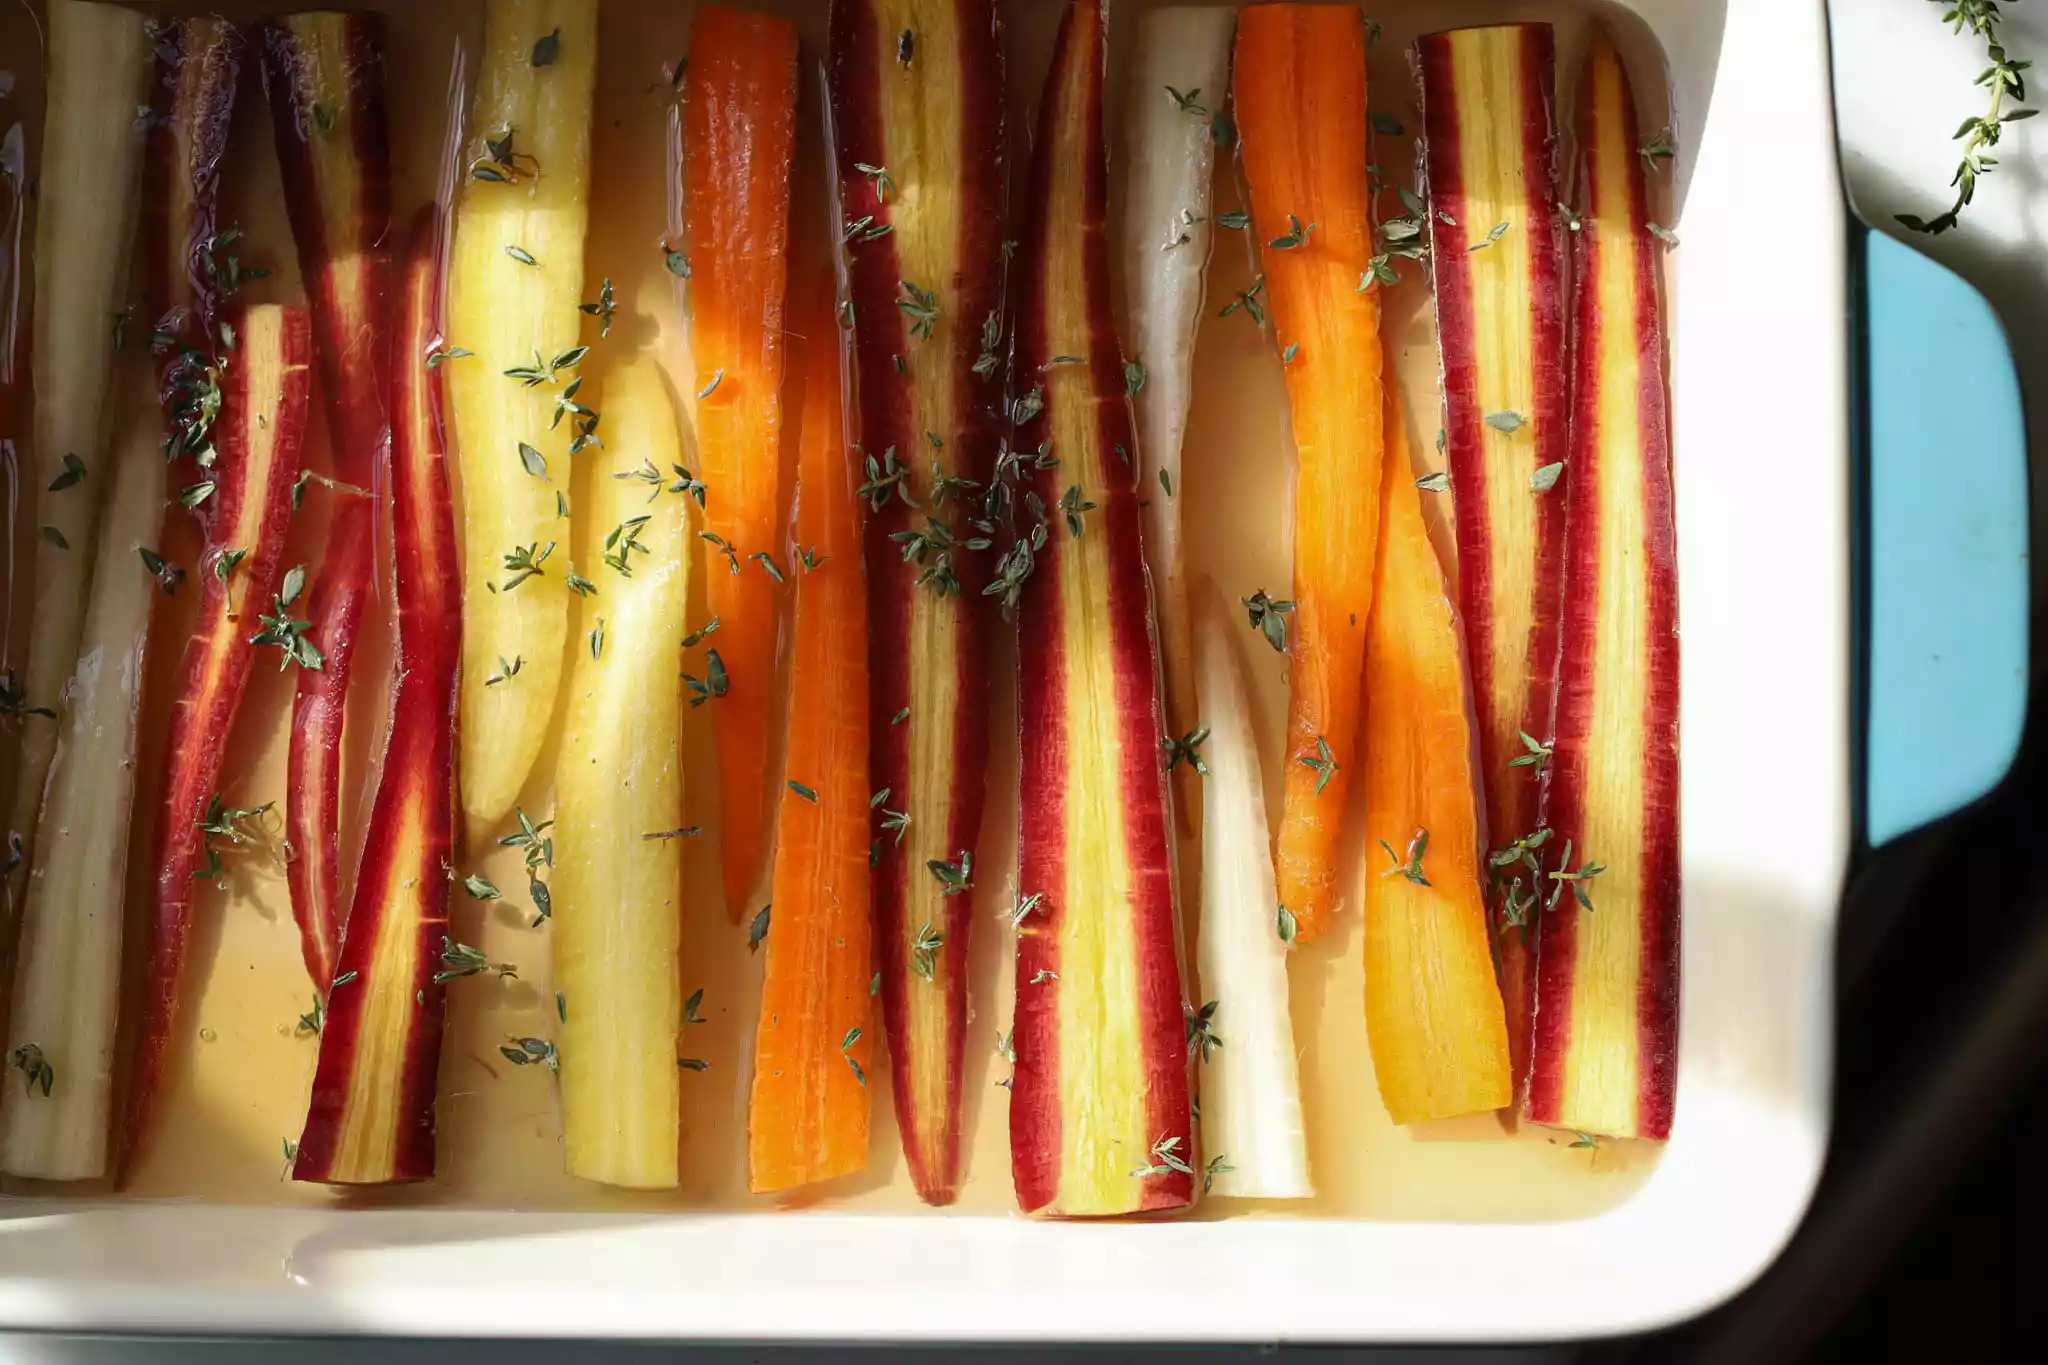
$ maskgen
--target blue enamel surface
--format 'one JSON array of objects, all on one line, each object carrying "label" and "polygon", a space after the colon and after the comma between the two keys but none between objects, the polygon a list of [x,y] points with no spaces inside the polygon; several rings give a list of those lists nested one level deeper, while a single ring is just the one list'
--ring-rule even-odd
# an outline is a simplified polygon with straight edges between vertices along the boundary
[{"label": "blue enamel surface", "polygon": [[2028,490],[2024,426],[2015,367],[2000,324],[1983,296],[1950,270],[1882,234],[1871,233],[1867,255],[1869,502],[1869,681],[1867,718],[1866,821],[1869,844],[1879,845],[1958,810],[1994,788],[2014,760],[2024,721],[2028,678]]}]

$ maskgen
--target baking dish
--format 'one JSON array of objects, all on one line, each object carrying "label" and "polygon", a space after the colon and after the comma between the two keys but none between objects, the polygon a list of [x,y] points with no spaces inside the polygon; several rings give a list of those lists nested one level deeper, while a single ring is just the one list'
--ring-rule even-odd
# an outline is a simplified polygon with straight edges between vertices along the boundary
[{"label": "baking dish", "polygon": [[[1983,303],[1913,255],[1848,223],[1835,170],[1824,12],[1819,0],[1641,0],[1628,6],[1668,59],[1678,145],[1672,353],[1683,626],[1685,969],[1678,1118],[1670,1147],[1634,1192],[1602,1213],[1559,1221],[1241,1218],[1111,1226],[1044,1224],[1009,1216],[815,1211],[688,1213],[7,1201],[0,1229],[0,1323],[62,1329],[849,1339],[1464,1340],[1634,1331],[1704,1310],[1761,1270],[1798,1221],[1825,1152],[1833,929],[1851,855],[1965,803],[1997,780],[2019,726],[2024,608],[2016,398],[1992,403],[1978,433],[1907,425],[1929,337],[1971,336],[2009,391],[2009,366]],[[1978,578],[1956,588],[1985,615],[1958,633],[1980,653],[1927,672],[1927,629],[1958,629],[1930,575],[1953,570],[1961,534]],[[1390,43],[1427,26],[1553,15],[1552,7],[1462,2],[1388,9]],[[1897,721],[1939,712],[1958,728],[1933,745],[1895,746],[1926,729]],[[1849,412],[1856,395],[1868,398],[1869,462],[1853,458]],[[1921,549],[1906,586],[1930,590],[1903,602],[1894,545]],[[1022,55],[1014,79],[1034,89],[1039,67]],[[1844,326],[1856,302],[1866,331]]]}]

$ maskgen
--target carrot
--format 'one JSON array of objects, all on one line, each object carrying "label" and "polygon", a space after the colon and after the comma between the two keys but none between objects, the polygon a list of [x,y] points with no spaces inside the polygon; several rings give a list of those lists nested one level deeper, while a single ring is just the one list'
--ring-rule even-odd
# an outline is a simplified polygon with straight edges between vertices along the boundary
[{"label": "carrot", "polygon": [[[373,14],[318,12],[277,17],[263,23],[263,70],[288,212],[314,324],[316,357],[327,411],[336,477],[354,489],[382,488],[389,405],[386,322],[390,276],[390,158],[386,126],[382,21]],[[299,674],[288,763],[286,828],[296,855],[287,865],[289,891],[309,975],[316,984],[332,980],[342,914],[339,833],[341,745],[358,623],[372,591],[373,498],[344,491],[335,506],[325,554],[308,594],[309,635],[325,655],[325,668]]]},{"label": "carrot", "polygon": [[1269,312],[1284,364],[1298,461],[1294,492],[1293,614],[1268,618],[1269,640],[1292,640],[1284,809],[1275,847],[1279,896],[1303,940],[1322,932],[1337,909],[1335,852],[1359,720],[1359,687],[1372,594],[1383,442],[1378,299],[1360,288],[1374,253],[1369,199],[1364,18],[1356,6],[1282,4],[1247,8],[1240,16],[1234,87],[1242,157],[1265,274],[1240,303],[1256,319]]},{"label": "carrot", "polygon": [[[949,1204],[957,1194],[968,1004],[966,963],[979,908],[973,889],[946,888],[924,873],[929,862],[977,853],[987,786],[989,651],[997,613],[987,594],[987,557],[971,551],[989,511],[972,492],[987,485],[1004,422],[1003,227],[1007,167],[1002,26],[996,0],[843,0],[833,7],[829,67],[845,268],[858,390],[856,431],[865,473],[872,787],[891,794],[874,812],[881,847],[871,883],[895,1113],[911,1182],[926,1203]],[[946,954],[915,955],[927,925],[951,946]],[[912,60],[898,60],[907,29]],[[931,979],[911,970],[928,963]]]},{"label": "carrot", "polygon": [[204,585],[198,618],[186,645],[167,747],[169,766],[161,779],[150,925],[150,959],[137,1066],[124,1129],[123,1181],[148,1134],[149,1113],[176,1028],[196,880],[218,875],[217,834],[237,842],[236,820],[256,813],[222,809],[218,791],[225,746],[259,649],[280,648],[283,666],[320,667],[322,659],[292,611],[305,580],[302,568],[281,574],[292,487],[298,473],[310,389],[311,329],[306,310],[268,305],[250,308],[231,324],[239,341],[221,386],[220,414],[212,429],[218,458],[181,497],[200,511],[207,539],[195,576]]},{"label": "carrot", "polygon": [[1667,1138],[1675,1104],[1679,991],[1678,640],[1674,507],[1658,275],[1662,248],[1653,235],[1633,94],[1613,41],[1603,33],[1592,44],[1579,90],[1582,230],[1575,235],[1577,299],[1560,680],[1550,814],[1553,830],[1538,928],[1540,952],[1527,1115],[1536,1121],[1614,1137]]},{"label": "carrot", "polygon": [[[673,1188],[678,1180],[679,1081],[675,1048],[684,1013],[678,971],[682,853],[678,838],[661,835],[682,825],[684,794],[679,749],[681,690],[675,679],[676,647],[686,633],[689,578],[687,494],[674,489],[648,497],[638,472],[673,469],[683,460],[673,404],[658,364],[644,357],[611,370],[602,383],[607,439],[584,502],[582,535],[594,560],[599,537],[615,538],[616,552],[605,557],[602,587],[583,603],[587,650],[579,649],[568,684],[569,706],[556,768],[555,870],[550,884],[565,1166],[573,1176],[631,1188]],[[529,870],[535,903],[545,894]]]},{"label": "carrot", "polygon": [[[1103,101],[1106,38],[1101,0],[1069,0],[1040,105],[1019,260],[1023,274],[1016,347],[1017,372],[1034,386],[1015,401],[1016,437],[1002,477],[1017,484],[1018,538],[1005,557],[1004,580],[1016,584],[1021,747],[1018,936],[1010,1138],[1014,1189],[1024,1211],[1071,1218],[1180,1209],[1194,1200],[1192,1124],[1170,840],[1161,690],[1143,554],[1133,419],[1111,304]],[[974,880],[970,858],[929,869],[948,888]],[[956,952],[952,943],[931,943],[925,955]]]},{"label": "carrot", "polygon": [[716,700],[722,821],[721,852],[728,909],[736,923],[756,888],[775,794],[765,760],[775,686],[779,564],[775,563],[783,320],[796,97],[796,31],[785,21],[738,10],[704,6],[694,16],[684,98],[685,201],[690,214],[691,348],[697,371],[697,441],[707,493],[703,538],[709,546],[708,609],[718,620],[724,690]]},{"label": "carrot", "polygon": [[565,666],[571,595],[562,510],[573,458],[594,440],[591,413],[571,413],[583,350],[577,343],[591,185],[591,125],[598,42],[597,0],[487,0],[448,266],[446,346],[451,361],[445,374],[451,455],[458,473],[464,563],[459,792],[466,813],[476,826],[495,826],[514,808],[550,733]]},{"label": "carrot", "polygon": [[[61,694],[78,655],[101,507],[116,479],[108,450],[114,357],[108,323],[125,305],[147,123],[136,110],[148,101],[152,43],[146,23],[126,8],[65,0],[49,7],[47,121],[35,203],[31,432],[16,485],[10,473],[10,506],[20,497],[31,541],[22,572],[35,586],[23,599],[30,619],[23,672],[0,675],[0,720],[20,729],[8,833],[24,858],[33,853],[45,780],[56,752],[65,703]],[[11,951],[16,909],[9,906],[0,922],[0,949]],[[152,323],[144,319],[127,332],[139,340]]]},{"label": "carrot", "polygon": [[465,966],[449,956],[448,924],[462,621],[460,574],[443,439],[441,375],[427,360],[441,344],[443,222],[432,207],[420,211],[407,249],[397,314],[393,320],[391,493],[396,643],[384,756],[333,983],[322,982],[326,1011],[312,1092],[291,1173],[300,1182],[378,1184],[429,1178],[436,1168],[434,1109],[447,981]]},{"label": "carrot", "polygon": [[1405,1123],[1501,1108],[1513,1099],[1505,1014],[1495,974],[1480,867],[1482,843],[1462,642],[1410,465],[1403,414],[1390,372],[1387,377],[1381,540],[1364,675],[1366,707],[1360,744],[1369,870],[1365,882],[1364,960],[1368,1035],[1381,1096],[1394,1122]]},{"label": "carrot", "polygon": [[[1445,459],[1455,513],[1459,605],[1472,677],[1490,842],[1503,851],[1540,832],[1546,768],[1535,760],[1550,742],[1557,681],[1564,491],[1554,486],[1567,452],[1566,265],[1555,190],[1554,37],[1549,25],[1523,24],[1457,30],[1423,37],[1415,47],[1425,129],[1427,196],[1438,341],[1443,369]],[[1518,1087],[1526,1081],[1534,1001],[1534,934],[1516,907],[1531,891],[1526,874],[1506,864],[1493,901],[1494,927]]]},{"label": "carrot", "polygon": [[787,736],[788,791],[781,803],[773,882],[774,922],[769,941],[749,1115],[750,1186],[756,1192],[778,1190],[846,1174],[866,1165],[870,1104],[865,1071],[872,1054],[870,984],[873,967],[869,917],[869,838],[867,628],[859,504],[853,494],[841,406],[840,336],[833,320],[829,282],[821,281],[801,329],[804,377],[793,559],[797,574],[790,712]]}]

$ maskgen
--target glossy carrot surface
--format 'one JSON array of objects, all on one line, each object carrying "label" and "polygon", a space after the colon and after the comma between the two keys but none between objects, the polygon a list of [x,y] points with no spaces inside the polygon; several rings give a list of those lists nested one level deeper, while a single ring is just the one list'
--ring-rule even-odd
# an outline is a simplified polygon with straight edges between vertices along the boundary
[{"label": "glossy carrot surface", "polygon": [[440,978],[451,891],[455,800],[457,677],[461,648],[461,584],[444,448],[439,372],[425,363],[440,341],[442,231],[438,214],[422,213],[409,244],[393,353],[392,506],[397,638],[390,731],[334,980],[326,987],[326,1012],[307,1119],[297,1145],[293,1178],[316,1183],[377,1184],[430,1178],[435,1170],[435,1100],[446,986]]},{"label": "glossy carrot surface", "polygon": [[1603,32],[1592,44],[1579,90],[1583,226],[1576,239],[1579,286],[1564,579],[1563,652],[1543,909],[1528,911],[1540,924],[1540,959],[1528,1114],[1539,1122],[1610,1136],[1661,1139],[1669,1135],[1675,1102],[1679,992],[1679,656],[1674,506],[1659,284],[1661,243],[1653,236],[1633,91],[1616,48]]},{"label": "glossy carrot surface", "polygon": [[[1558,483],[1567,451],[1567,272],[1555,184],[1554,37],[1548,24],[1463,29],[1424,37],[1415,47],[1425,127],[1426,173],[1438,339],[1443,368],[1445,450],[1458,546],[1458,602],[1472,676],[1490,844],[1500,850],[1539,832],[1546,768],[1539,764],[1509,765],[1550,743],[1556,689],[1566,489]],[[1534,939],[1510,907],[1536,890],[1512,867],[1491,899],[1517,1087],[1525,1083],[1534,999]]]},{"label": "glossy carrot surface", "polygon": [[714,700],[721,799],[720,845],[728,909],[735,923],[750,904],[761,873],[775,798],[766,754],[774,712],[781,592],[763,556],[780,558],[776,535],[782,418],[783,326],[796,102],[797,32],[785,21],[742,10],[706,5],[694,14],[684,92],[684,200],[689,220],[690,344],[696,367],[697,440],[706,492],[705,526],[708,609],[720,621],[717,651],[725,666],[726,692]]},{"label": "glossy carrot surface", "polygon": [[229,735],[258,652],[287,666],[318,667],[318,653],[306,653],[292,613],[299,587],[281,580],[292,485],[297,479],[310,394],[311,328],[306,310],[266,305],[249,309],[228,323],[238,337],[233,363],[222,380],[220,413],[210,432],[217,458],[183,497],[197,507],[207,540],[194,576],[203,591],[197,621],[185,646],[167,744],[168,766],[161,780],[149,930],[149,985],[142,1002],[138,1056],[124,1127],[124,1174],[148,1137],[151,1105],[177,1030],[197,883],[220,875],[215,837],[200,828],[221,821],[221,773]]},{"label": "glossy carrot surface", "polygon": [[804,312],[800,361],[803,381],[794,546],[796,593],[786,789],[780,806],[773,883],[774,929],[768,939],[748,1123],[750,1188],[757,1192],[781,1190],[850,1173],[867,1164],[870,1101],[866,1075],[875,1055],[870,984],[874,965],[869,909],[870,790],[868,783],[867,603],[862,570],[860,505],[854,496],[841,396],[841,337],[833,320],[830,290],[821,280]]},{"label": "glossy carrot surface", "polygon": [[[1294,495],[1294,609],[1287,623],[1291,666],[1284,802],[1275,849],[1279,894],[1305,940],[1323,932],[1338,909],[1336,849],[1356,747],[1365,634],[1372,600],[1383,450],[1381,342],[1377,293],[1360,289],[1374,252],[1369,196],[1364,17],[1354,6],[1279,4],[1247,8],[1240,16],[1234,67],[1235,113],[1263,272],[1263,299],[1284,364],[1297,459]],[[1245,310],[1259,315],[1257,298]]]},{"label": "glossy carrot surface", "polygon": [[1495,972],[1482,882],[1483,846],[1463,645],[1412,472],[1401,404],[1390,377],[1386,399],[1387,458],[1382,485],[1382,527],[1364,675],[1365,713],[1360,742],[1366,840],[1364,964],[1368,1038],[1381,1097],[1395,1123],[1408,1123],[1500,1108],[1513,1101],[1505,1016]]},{"label": "glossy carrot surface", "polygon": [[[1017,616],[1022,754],[1019,896],[1010,1156],[1018,1201],[1025,1211],[1080,1218],[1168,1210],[1193,1202],[1192,1130],[1164,758],[1163,707],[1144,566],[1133,421],[1111,308],[1103,99],[1106,35],[1101,0],[1069,0],[1040,106],[1020,260],[1024,273],[1015,372],[1032,386],[1016,400],[1015,477],[1023,479],[1014,565],[1025,570]],[[967,869],[933,867],[930,874],[948,884]]]},{"label": "glossy carrot surface", "polygon": [[313,320],[315,355],[326,409],[337,489],[326,550],[308,587],[309,636],[324,655],[324,668],[300,673],[288,760],[286,830],[295,855],[285,866],[308,973],[316,984],[332,980],[343,907],[339,823],[342,736],[358,627],[372,590],[373,490],[383,487],[389,435],[389,354],[385,324],[390,302],[390,157],[385,113],[383,25],[376,14],[315,12],[268,19],[262,28],[264,76],[288,210]]},{"label": "glossy carrot surface", "polygon": [[[895,1112],[911,1180],[926,1203],[951,1203],[960,1181],[963,1049],[968,1017],[966,962],[981,899],[972,888],[953,893],[925,873],[928,862],[978,853],[988,767],[989,654],[997,607],[986,593],[989,555],[973,550],[1001,426],[1008,343],[1002,317],[1005,157],[1003,26],[994,0],[838,0],[832,11],[830,75],[848,301],[853,330],[869,606],[871,786],[890,793],[873,817],[883,844],[872,883]],[[952,950],[932,956],[930,982],[911,974],[924,927],[944,935]],[[914,33],[912,62],[898,61],[902,33]]]}]

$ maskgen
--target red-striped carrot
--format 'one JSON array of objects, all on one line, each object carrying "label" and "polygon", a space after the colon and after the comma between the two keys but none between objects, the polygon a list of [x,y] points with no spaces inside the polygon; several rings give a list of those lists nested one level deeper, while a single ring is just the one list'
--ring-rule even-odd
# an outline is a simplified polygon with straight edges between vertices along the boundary
[{"label": "red-striped carrot", "polygon": [[[1011,1144],[1016,1195],[1024,1210],[1062,1216],[1100,1216],[1177,1208],[1193,1200],[1192,1138],[1168,823],[1161,694],[1145,576],[1132,417],[1111,303],[1103,103],[1106,38],[1101,0],[1069,0],[1039,110],[1020,259],[1024,277],[1016,346],[1018,373],[1032,387],[1015,400],[1015,451],[1002,474],[1021,480],[1019,533],[1003,571],[1018,587],[1022,810]],[[929,872],[948,888],[976,876],[972,866],[941,862]]]},{"label": "red-striped carrot", "polygon": [[1389,364],[1380,548],[1364,675],[1366,710],[1360,739],[1367,847],[1364,950],[1368,1034],[1380,1096],[1396,1124],[1503,1108],[1514,1098],[1505,1017],[1493,962],[1481,871],[1484,856],[1462,640],[1410,465],[1404,418]]},{"label": "red-striped carrot", "polygon": [[446,976],[465,964],[445,961],[455,805],[457,674],[461,651],[461,586],[443,442],[440,376],[426,361],[440,343],[442,231],[439,214],[422,212],[408,248],[392,357],[392,503],[397,637],[392,710],[385,757],[341,946],[339,972],[328,991],[312,1098],[292,1171],[297,1181],[372,1184],[430,1178],[435,1166],[434,1111]]},{"label": "red-striped carrot", "polygon": [[1354,6],[1282,4],[1247,8],[1240,17],[1234,68],[1235,115],[1264,275],[1244,301],[1244,312],[1270,315],[1285,370],[1297,456],[1292,617],[1285,620],[1291,655],[1284,805],[1275,847],[1279,897],[1303,939],[1322,933],[1338,909],[1336,847],[1355,750],[1366,628],[1372,599],[1383,441],[1378,297],[1362,286],[1374,251],[1369,198],[1364,19]]},{"label": "red-striped carrot", "polygon": [[382,20],[370,13],[315,12],[268,19],[263,26],[264,74],[288,212],[313,319],[315,350],[340,489],[324,553],[308,587],[309,636],[324,655],[325,667],[299,674],[288,761],[285,831],[296,855],[287,863],[289,891],[309,974],[316,985],[332,980],[342,912],[338,834],[341,743],[357,628],[372,586],[373,503],[368,491],[381,486],[389,423],[387,314],[390,266],[390,162],[385,111]]},{"label": "red-striped carrot", "polygon": [[841,338],[833,319],[829,282],[821,281],[804,313],[800,365],[804,378],[793,561],[797,579],[785,786],[779,815],[773,884],[774,922],[769,938],[749,1112],[749,1186],[756,1192],[781,1190],[850,1173],[866,1165],[870,1106],[865,1069],[872,1058],[870,980],[874,965],[869,917],[869,844],[867,610],[861,551],[861,515],[851,479],[841,395]]},{"label": "red-striped carrot", "polygon": [[1675,530],[1659,287],[1659,246],[1649,211],[1633,93],[1616,49],[1603,32],[1593,41],[1579,95],[1582,217],[1576,248],[1578,281],[1562,635],[1563,652],[1550,806],[1553,834],[1542,896],[1536,1027],[1528,1112],[1538,1122],[1620,1137],[1664,1138],[1669,1135],[1675,1098],[1679,982],[1678,669]]},{"label": "red-striped carrot", "polygon": [[163,359],[162,397],[169,423],[163,446],[183,503],[200,521],[206,541],[193,575],[203,586],[195,632],[185,644],[155,834],[148,979],[138,1051],[118,1141],[117,1178],[124,1183],[147,1136],[150,1108],[175,1025],[202,821],[217,783],[224,743],[255,652],[246,642],[277,583],[291,483],[297,472],[306,382],[303,369],[306,320],[302,310],[259,310],[267,324],[262,348],[247,337],[248,320],[223,326],[220,311],[242,277],[232,232],[217,229],[219,178],[246,45],[238,28],[224,19],[175,20],[157,32],[157,84],[162,117],[152,123],[144,170],[144,278],[153,352]]},{"label": "red-striped carrot", "polygon": [[[1542,822],[1543,764],[1532,761],[1550,741],[1556,682],[1564,497],[1554,486],[1566,454],[1566,265],[1555,188],[1553,38],[1549,25],[1533,24],[1459,30],[1425,37],[1417,45],[1425,134],[1429,227],[1445,400],[1444,439],[1458,544],[1459,596],[1479,727],[1480,776],[1487,795],[1487,837],[1502,850],[1535,833]],[[1495,940],[1517,1087],[1527,1075],[1535,960],[1530,933],[1511,909],[1533,890],[1510,865],[1493,893]]]},{"label": "red-striped carrot", "polygon": [[[889,793],[875,811],[881,847],[872,879],[896,1117],[911,1181],[927,1203],[950,1203],[958,1189],[968,950],[978,900],[972,888],[950,895],[924,871],[929,862],[976,852],[984,802],[987,749],[987,657],[994,617],[980,556],[967,549],[999,437],[1007,356],[1002,319],[1005,140],[1002,29],[994,0],[843,0],[833,6],[830,77],[858,391],[858,442],[865,455],[872,788]],[[931,958],[931,981],[912,973],[916,941],[929,925],[950,947]],[[899,59],[908,32],[911,57]]]},{"label": "red-striped carrot", "polygon": [[304,570],[283,571],[282,559],[309,400],[312,328],[305,310],[265,304],[228,323],[237,337],[232,363],[220,378],[220,413],[209,434],[217,457],[181,498],[197,509],[205,529],[205,547],[196,567],[202,593],[197,621],[186,647],[171,721],[156,834],[148,980],[142,1011],[138,1060],[124,1128],[124,1176],[147,1137],[151,1105],[177,1026],[196,880],[218,875],[217,833],[233,840],[236,812],[222,809],[218,786],[227,743],[245,686],[260,650],[279,649],[282,666],[319,667],[323,660],[292,612],[303,588]]},{"label": "red-striped carrot", "polygon": [[723,662],[724,690],[715,700],[724,883],[729,912],[737,923],[760,875],[776,792],[765,759],[775,695],[779,601],[775,563],[780,440],[783,322],[795,123],[797,37],[790,23],[756,13],[706,5],[694,14],[684,95],[684,197],[689,217],[690,343],[697,374],[697,443],[706,485],[707,605],[720,624],[716,653]]}]

